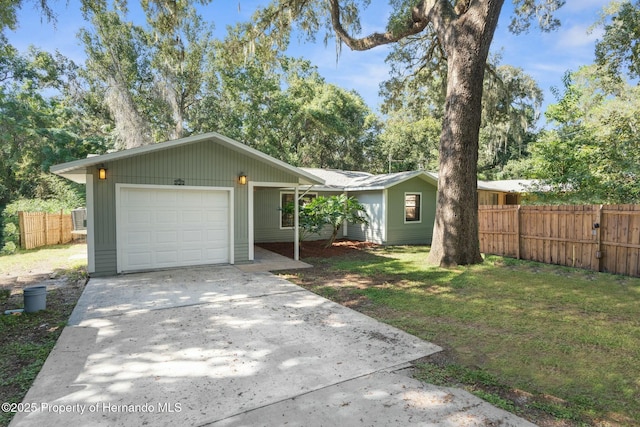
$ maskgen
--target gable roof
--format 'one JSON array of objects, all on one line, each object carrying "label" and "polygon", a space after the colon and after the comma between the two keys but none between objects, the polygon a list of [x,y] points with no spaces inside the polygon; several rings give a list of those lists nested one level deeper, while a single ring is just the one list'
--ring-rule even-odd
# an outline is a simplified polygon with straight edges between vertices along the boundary
[{"label": "gable roof", "polygon": [[[387,189],[415,177],[419,177],[437,187],[438,179],[438,174],[434,172],[420,171],[409,171],[386,174],[381,174],[375,175],[370,173],[358,171],[347,171],[335,169],[303,168],[299,168],[321,178],[326,182],[323,187],[315,187],[316,189],[325,190],[363,191],[370,190],[380,190]],[[478,190],[514,193],[523,193],[531,191],[538,182],[537,180],[523,179],[521,180],[508,180],[486,181],[477,180]]]},{"label": "gable roof", "polygon": [[307,185],[324,184],[324,180],[300,168],[295,167],[272,157],[246,145],[227,137],[216,132],[211,132],[203,134],[192,136],[170,141],[148,145],[87,158],[51,166],[50,171],[53,173],[79,183],[86,183],[87,168],[113,161],[138,156],[153,152],[169,149],[178,146],[192,144],[205,141],[216,143],[250,157],[264,162],[276,168],[293,174],[297,176],[300,184]]},{"label": "gable roof", "polygon": [[430,172],[422,171],[411,171],[374,175],[366,172],[352,171],[346,171],[334,169],[300,168],[314,175],[324,179],[325,183],[323,189],[332,190],[359,191],[387,189],[413,178],[418,177],[434,185],[437,185],[437,175]]}]

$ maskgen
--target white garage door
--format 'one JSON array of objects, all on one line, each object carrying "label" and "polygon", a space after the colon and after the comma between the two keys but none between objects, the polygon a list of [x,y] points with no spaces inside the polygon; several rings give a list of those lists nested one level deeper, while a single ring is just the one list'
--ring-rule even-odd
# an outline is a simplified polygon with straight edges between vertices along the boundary
[{"label": "white garage door", "polygon": [[230,191],[216,189],[203,189],[183,187],[135,187],[121,186],[119,190],[119,201],[117,205],[118,272],[133,271],[230,262],[231,233],[230,216]]}]

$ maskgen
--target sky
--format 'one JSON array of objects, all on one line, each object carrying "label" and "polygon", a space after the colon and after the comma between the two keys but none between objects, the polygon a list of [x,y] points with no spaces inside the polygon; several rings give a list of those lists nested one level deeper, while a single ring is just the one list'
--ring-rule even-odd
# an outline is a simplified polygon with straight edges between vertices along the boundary
[{"label": "sky", "polygon": [[[515,35],[509,32],[508,27],[513,8],[510,0],[506,0],[492,45],[491,54],[501,54],[501,63],[519,67],[537,81],[544,94],[543,111],[556,100],[552,93],[552,88],[562,88],[562,79],[566,72],[575,70],[582,65],[591,64],[594,60],[594,47],[597,40],[602,34],[602,30],[589,31],[590,27],[598,20],[602,9],[611,0],[569,0],[556,14],[562,24],[559,30],[549,33],[543,33],[534,27],[527,34]],[[389,47],[380,47],[364,52],[354,52],[345,47],[337,58],[335,45],[331,40],[326,47],[319,36],[319,42],[312,43],[293,37],[288,53],[290,56],[306,58],[317,67],[321,75],[329,82],[348,90],[356,90],[364,99],[373,111],[377,111],[381,101],[378,96],[379,85],[389,77],[389,68],[384,61],[389,51]],[[43,20],[34,6],[35,2],[27,0],[18,16],[18,30],[6,32],[10,42],[22,52],[32,45],[51,52],[56,50],[78,63],[82,63],[84,59],[83,49],[76,37],[78,30],[87,25],[80,13],[79,0],[49,0],[57,16],[56,24]],[[200,9],[203,17],[214,22],[216,29],[215,37],[223,38],[226,32],[226,26],[249,20],[256,7],[268,3],[264,0],[213,0],[209,5]],[[374,0],[364,15],[362,21],[363,33],[384,30],[389,10],[386,0]],[[132,5],[136,0],[129,0]]]}]

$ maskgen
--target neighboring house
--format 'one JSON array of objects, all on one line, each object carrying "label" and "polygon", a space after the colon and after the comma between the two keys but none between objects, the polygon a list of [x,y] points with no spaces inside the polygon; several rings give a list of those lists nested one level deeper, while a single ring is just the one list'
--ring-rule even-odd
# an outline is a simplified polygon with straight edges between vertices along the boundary
[{"label": "neighboring house", "polygon": [[[51,167],[51,172],[87,186],[87,216],[88,272],[93,275],[111,275],[117,273],[206,264],[251,262],[254,258],[254,244],[264,242],[294,242],[294,258],[298,260],[298,241],[297,214],[284,213],[281,207],[297,199],[302,203],[315,197],[342,194],[355,197],[366,208],[369,224],[345,224],[339,237],[385,244],[431,244],[435,215],[437,175],[423,170],[379,175],[350,171],[297,168],[217,133],[205,134],[87,158]],[[492,193],[509,193],[509,188],[479,182],[479,189]],[[308,237],[318,239],[329,238],[329,228],[322,233]]]},{"label": "neighboring house", "polygon": [[478,180],[478,201],[479,205],[516,205],[521,204],[522,194],[531,191],[537,180],[510,180],[482,181]]}]

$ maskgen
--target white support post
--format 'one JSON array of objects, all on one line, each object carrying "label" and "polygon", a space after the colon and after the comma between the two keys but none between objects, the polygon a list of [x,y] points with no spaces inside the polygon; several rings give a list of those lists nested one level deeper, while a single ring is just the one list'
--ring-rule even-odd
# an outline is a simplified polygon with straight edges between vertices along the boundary
[{"label": "white support post", "polygon": [[294,199],[294,256],[294,260],[299,261],[299,201],[298,203],[299,195],[299,190],[298,186],[295,186],[294,191],[295,192]]}]

